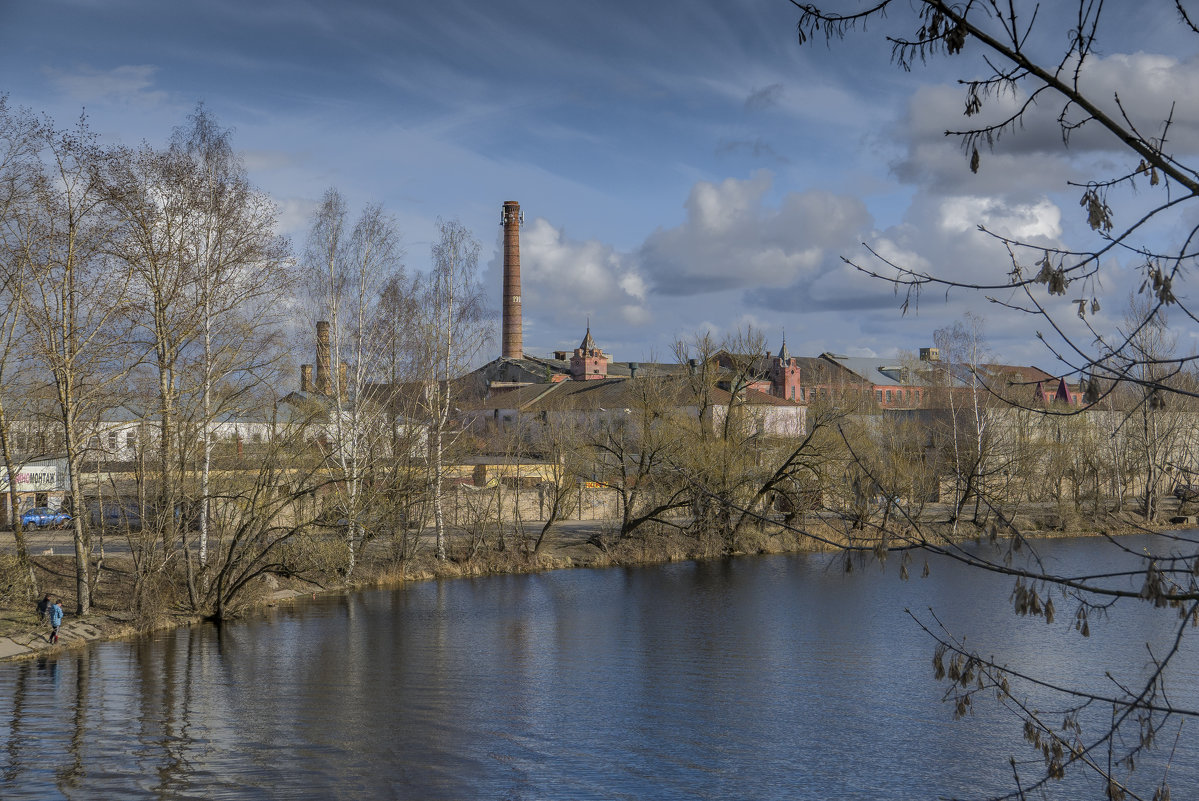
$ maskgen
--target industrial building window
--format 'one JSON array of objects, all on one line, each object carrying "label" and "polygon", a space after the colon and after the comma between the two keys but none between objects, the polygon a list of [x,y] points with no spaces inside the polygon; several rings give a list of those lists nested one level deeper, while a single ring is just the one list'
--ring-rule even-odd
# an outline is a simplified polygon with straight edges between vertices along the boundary
[{"label": "industrial building window", "polygon": [[134,449],[136,444],[136,434],[133,432],[126,432],[126,447],[130,449]]},{"label": "industrial building window", "polygon": [[880,403],[882,402],[882,390],[876,390],[876,401]]},{"label": "industrial building window", "polygon": [[108,446],[110,450],[115,450],[118,446],[118,435],[116,431],[112,431],[108,433]]},{"label": "industrial building window", "polygon": [[891,403],[892,399],[892,391],[888,389],[885,393],[886,397],[886,401],[887,403]]}]

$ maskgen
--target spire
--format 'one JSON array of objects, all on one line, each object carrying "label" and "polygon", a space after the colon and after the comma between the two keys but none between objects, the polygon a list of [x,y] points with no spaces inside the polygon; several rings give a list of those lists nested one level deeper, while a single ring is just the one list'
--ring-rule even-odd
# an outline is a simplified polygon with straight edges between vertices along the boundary
[{"label": "spire", "polygon": [[606,378],[608,357],[597,347],[590,331],[589,317],[588,320],[586,335],[570,360],[572,379],[577,380],[590,380]]},{"label": "spire", "polygon": [[785,331],[782,338],[782,345],[778,355],[778,358],[784,362],[784,364],[788,362],[791,357],[786,345],[785,336]]},{"label": "spire", "polygon": [[585,353],[596,348],[596,346],[590,331],[589,320],[588,316],[586,333],[585,337],[580,346],[580,347]]}]

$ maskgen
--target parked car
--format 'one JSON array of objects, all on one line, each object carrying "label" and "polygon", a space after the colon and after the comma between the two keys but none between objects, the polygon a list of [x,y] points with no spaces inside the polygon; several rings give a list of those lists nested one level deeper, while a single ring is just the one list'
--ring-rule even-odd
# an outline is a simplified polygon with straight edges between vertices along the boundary
[{"label": "parked car", "polygon": [[71,515],[63,510],[53,510],[47,507],[35,507],[24,512],[21,517],[22,526],[29,528],[56,526],[64,526],[72,520]]}]

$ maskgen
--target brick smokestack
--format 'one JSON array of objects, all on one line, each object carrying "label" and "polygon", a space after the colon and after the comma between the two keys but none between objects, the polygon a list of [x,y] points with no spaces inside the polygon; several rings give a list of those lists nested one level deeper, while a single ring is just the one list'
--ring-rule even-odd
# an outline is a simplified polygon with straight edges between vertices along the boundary
[{"label": "brick smokestack", "polygon": [[317,352],[315,376],[315,391],[320,394],[327,395],[332,395],[331,355],[330,338],[330,324],[326,321],[319,321],[316,325],[316,340]]},{"label": "brick smokestack", "polygon": [[308,393],[313,392],[312,380],[313,366],[310,364],[301,365],[301,384],[300,388],[301,392]]},{"label": "brick smokestack", "polygon": [[523,357],[523,339],[521,298],[519,239],[519,230],[522,220],[519,203],[515,201],[505,201],[502,210],[502,225],[504,229],[504,259],[502,325],[502,356],[506,358],[519,359]]}]

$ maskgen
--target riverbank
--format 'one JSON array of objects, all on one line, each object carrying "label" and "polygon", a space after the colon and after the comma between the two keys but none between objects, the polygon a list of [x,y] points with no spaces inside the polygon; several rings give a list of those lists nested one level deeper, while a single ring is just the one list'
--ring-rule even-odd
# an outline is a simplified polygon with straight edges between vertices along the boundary
[{"label": "riverbank", "polygon": [[[404,565],[392,561],[381,546],[364,558],[353,581],[346,583],[326,574],[303,579],[262,576],[238,608],[242,614],[303,598],[374,588],[395,588],[411,581],[536,572],[563,569],[645,565],[676,561],[721,558],[732,556],[832,551],[847,543],[844,529],[815,520],[805,526],[814,537],[779,528],[752,531],[743,538],[746,547],[730,555],[717,537],[708,543],[665,526],[621,541],[585,529],[559,531],[536,556],[511,546],[503,551],[481,550],[470,557],[438,562],[428,552]],[[70,555],[46,553],[32,558],[42,592],[61,598],[68,613],[60,630],[59,644],[49,643],[49,626],[38,622],[34,599],[0,605],[0,661],[27,659],[87,646],[92,642],[126,638],[157,630],[193,625],[202,618],[173,611],[183,607],[177,588],[160,587],[161,602],[138,614],[133,613],[133,567],[128,557],[109,556],[100,567],[92,611],[84,617],[74,616],[74,560]],[[1108,515],[1101,525],[1080,526],[1080,521],[1054,513],[1018,516],[1017,525],[1027,539],[1146,533],[1146,527],[1131,514]],[[987,532],[962,525],[955,533],[945,524],[930,524],[932,535],[968,543]],[[1167,524],[1153,527],[1154,532],[1171,526]]]}]

